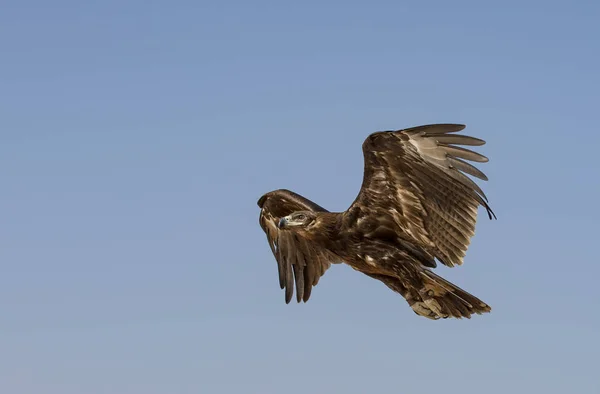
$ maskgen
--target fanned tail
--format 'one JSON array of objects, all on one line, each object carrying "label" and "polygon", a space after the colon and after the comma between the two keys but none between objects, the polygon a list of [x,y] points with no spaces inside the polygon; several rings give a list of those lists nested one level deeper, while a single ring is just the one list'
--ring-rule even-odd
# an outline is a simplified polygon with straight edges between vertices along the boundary
[{"label": "fanned tail", "polygon": [[395,277],[373,274],[366,274],[381,281],[391,289],[404,297],[415,313],[433,320],[451,318],[469,318],[474,314],[490,313],[491,309],[486,303],[424,267],[411,266],[411,272],[414,268],[409,282]]},{"label": "fanned tail", "polygon": [[421,272],[423,279],[423,287],[417,291],[421,300],[412,305],[413,309],[416,313],[433,319],[444,318],[469,318],[474,314],[481,314],[491,312],[491,307],[478,298],[450,282],[428,269],[424,268]]}]

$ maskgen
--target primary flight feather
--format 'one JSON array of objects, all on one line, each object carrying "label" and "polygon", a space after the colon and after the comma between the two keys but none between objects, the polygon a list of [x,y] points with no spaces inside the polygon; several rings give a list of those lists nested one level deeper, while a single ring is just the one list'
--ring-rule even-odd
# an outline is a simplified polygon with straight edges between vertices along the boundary
[{"label": "primary flight feather", "polygon": [[345,212],[333,213],[292,191],[281,189],[264,194],[257,202],[261,209],[259,221],[278,265],[280,287],[285,290],[285,303],[291,302],[295,286],[297,302],[308,301],[313,288],[331,264],[346,263],[356,270],[382,282],[405,298],[415,313],[433,319],[454,317],[460,318],[491,311],[489,305],[434,273],[436,260],[449,267],[461,265],[471,239],[474,234],[478,207],[483,205],[490,219],[495,218],[483,190],[467,174],[485,181],[488,177],[467,161],[483,163],[489,160],[484,156],[461,146],[479,146],[485,144],[484,140],[455,133],[465,129],[463,124],[434,124],[394,131],[374,132],[363,142],[364,168],[363,182],[358,196]]}]

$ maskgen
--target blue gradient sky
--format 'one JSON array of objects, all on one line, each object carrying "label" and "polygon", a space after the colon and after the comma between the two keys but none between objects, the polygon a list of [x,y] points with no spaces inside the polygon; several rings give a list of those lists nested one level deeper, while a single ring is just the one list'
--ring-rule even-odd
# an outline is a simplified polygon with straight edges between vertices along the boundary
[{"label": "blue gradient sky", "polygon": [[[0,11],[0,218],[0,392],[13,394],[296,393],[560,393],[598,393],[599,315],[598,209],[600,197],[598,107],[600,100],[599,2],[508,1],[483,4],[479,1],[380,2],[182,1],[21,1],[7,0]],[[330,268],[307,304],[285,305],[274,260],[258,223],[257,198],[276,188],[291,188],[331,210],[344,210],[357,195],[362,177],[361,143],[370,132],[435,122],[467,123],[467,133],[488,141],[480,151],[492,159],[481,167],[491,179],[484,187],[499,220],[491,223],[483,214],[463,267],[437,271],[492,305],[494,313],[464,321],[431,321],[414,315],[404,300],[379,283],[344,266]]]}]

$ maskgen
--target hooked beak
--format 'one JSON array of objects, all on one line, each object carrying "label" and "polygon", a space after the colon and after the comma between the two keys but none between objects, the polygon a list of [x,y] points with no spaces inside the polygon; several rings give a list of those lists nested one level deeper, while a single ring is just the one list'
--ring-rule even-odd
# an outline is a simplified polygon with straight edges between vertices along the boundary
[{"label": "hooked beak", "polygon": [[282,217],[279,222],[278,224],[278,228],[280,229],[284,229],[286,227],[288,219],[286,217]]}]

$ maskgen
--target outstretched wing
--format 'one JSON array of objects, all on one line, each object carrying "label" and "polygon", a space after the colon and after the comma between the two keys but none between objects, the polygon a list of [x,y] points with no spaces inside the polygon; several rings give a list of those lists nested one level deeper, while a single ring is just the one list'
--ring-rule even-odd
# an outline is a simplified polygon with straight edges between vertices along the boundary
[{"label": "outstretched wing", "polygon": [[278,265],[280,287],[285,290],[285,300],[288,304],[292,299],[295,281],[297,301],[308,301],[313,286],[317,285],[320,278],[330,266],[334,258],[326,251],[307,240],[290,231],[280,231],[277,226],[279,219],[297,211],[304,211],[327,212],[324,208],[293,192],[281,189],[267,193],[258,200],[258,204],[261,209],[259,222],[267,237],[270,246]]},{"label": "outstretched wing", "polygon": [[360,192],[350,209],[357,208],[394,221],[401,231],[445,265],[452,266],[461,264],[475,230],[478,205],[484,206],[490,219],[495,216],[488,204],[484,192],[465,173],[483,180],[488,179],[481,171],[465,161],[488,162],[486,157],[456,145],[478,146],[485,144],[483,140],[453,133],[463,130],[466,126],[455,124],[433,124],[396,131],[376,132],[367,137],[363,144],[365,166],[363,182]]}]

